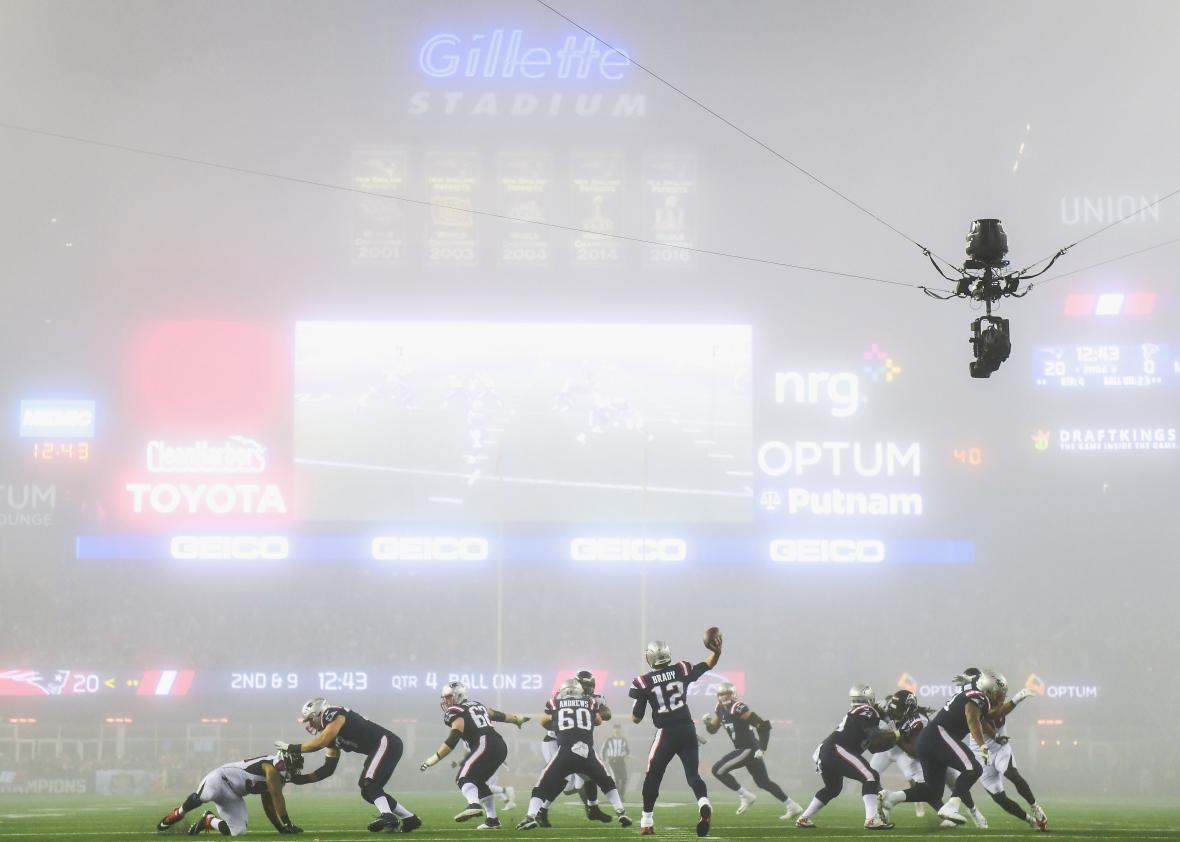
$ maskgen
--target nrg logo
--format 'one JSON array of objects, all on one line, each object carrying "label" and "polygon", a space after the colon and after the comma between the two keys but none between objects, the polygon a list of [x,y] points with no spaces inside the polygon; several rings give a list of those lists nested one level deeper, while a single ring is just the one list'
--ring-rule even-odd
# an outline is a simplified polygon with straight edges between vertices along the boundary
[{"label": "nrg logo", "polygon": [[[813,371],[809,372],[785,371],[775,373],[775,403],[818,406],[826,406],[833,417],[845,418],[856,414],[867,399],[861,395],[862,373],[853,371]],[[862,355],[864,360],[863,375],[873,382],[894,382],[902,372],[902,367],[874,342]]]}]

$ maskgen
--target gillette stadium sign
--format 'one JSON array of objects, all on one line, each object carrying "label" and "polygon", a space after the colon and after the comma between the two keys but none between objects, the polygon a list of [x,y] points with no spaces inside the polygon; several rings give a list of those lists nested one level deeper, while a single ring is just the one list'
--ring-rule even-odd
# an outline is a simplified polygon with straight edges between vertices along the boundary
[{"label": "gillette stadium sign", "polygon": [[410,96],[409,115],[427,115],[487,117],[644,117],[647,111],[646,94],[621,92],[613,89],[629,74],[633,64],[627,53],[582,33],[557,38],[537,36],[522,29],[497,28],[474,32],[442,31],[425,37],[416,51],[416,70],[429,84],[446,83],[454,87],[449,90],[418,90]]}]

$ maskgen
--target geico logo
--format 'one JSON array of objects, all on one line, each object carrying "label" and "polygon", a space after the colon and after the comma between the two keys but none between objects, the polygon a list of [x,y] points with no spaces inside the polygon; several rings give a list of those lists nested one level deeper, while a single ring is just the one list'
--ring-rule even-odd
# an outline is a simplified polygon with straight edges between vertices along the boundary
[{"label": "geico logo", "polygon": [[380,536],[373,539],[371,546],[372,557],[376,560],[415,561],[477,561],[486,560],[489,556],[489,543],[486,539],[478,537],[428,537],[422,536],[410,537]]},{"label": "geico logo", "polygon": [[286,514],[287,508],[282,493],[275,484],[176,484],[128,483],[125,488],[132,494],[132,508],[135,513],[152,512],[159,514],[185,513],[190,514]]},{"label": "geico logo", "polygon": [[233,560],[286,559],[289,555],[289,547],[288,538],[281,536],[262,536],[240,535],[238,536],[177,536],[172,538],[170,544],[171,558],[181,560]]},{"label": "geico logo", "polygon": [[758,452],[758,466],[764,474],[775,477],[787,475],[802,476],[812,468],[819,466],[824,472],[833,476],[841,476],[847,471],[862,477],[893,476],[902,474],[916,477],[920,475],[920,443],[912,442],[904,445],[893,442],[799,441],[791,443],[774,440],[763,443]]},{"label": "geico logo", "polygon": [[872,539],[779,539],[770,542],[770,556],[773,561],[782,562],[813,563],[875,563],[884,562],[886,555],[884,541]]},{"label": "geico logo", "polygon": [[813,372],[805,374],[798,372],[778,372],[775,376],[775,402],[781,404],[788,403],[817,405],[830,404],[830,414],[835,417],[847,417],[856,413],[861,403],[860,394],[860,379],[856,374],[849,372],[832,373],[828,372]]},{"label": "geico logo", "polygon": [[676,538],[601,538],[579,537],[572,540],[570,545],[571,559],[578,561],[683,561],[687,555],[687,545],[684,540]]},{"label": "geico logo", "polygon": [[93,423],[94,418],[92,410],[47,410],[27,410],[22,417],[22,425],[32,427],[71,428],[89,428]]}]

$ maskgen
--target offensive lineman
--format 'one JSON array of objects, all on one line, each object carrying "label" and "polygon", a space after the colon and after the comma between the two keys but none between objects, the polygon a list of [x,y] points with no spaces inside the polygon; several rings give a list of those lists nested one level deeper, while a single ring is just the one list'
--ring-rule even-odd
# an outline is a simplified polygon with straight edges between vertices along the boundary
[{"label": "offensive lineman", "polygon": [[[598,789],[597,785],[577,774],[571,774],[566,781],[565,795],[576,791],[585,806],[587,820],[610,823],[613,818],[602,810],[597,801]],[[603,722],[610,720],[613,715],[602,696],[595,693],[596,680],[590,670],[581,670],[576,674],[576,679],[582,687],[585,695],[593,699],[598,704],[598,714]],[[543,758],[547,765],[556,756],[559,747],[555,730],[547,729],[541,746]],[[551,827],[548,814],[553,798],[545,800],[536,817],[538,826],[545,828]]]},{"label": "offensive lineman", "polygon": [[865,809],[865,830],[891,830],[895,826],[881,817],[878,802],[878,794],[881,790],[879,775],[864,760],[862,752],[879,740],[896,739],[894,732],[884,732],[878,727],[882,717],[876,705],[875,694],[869,685],[856,684],[849,691],[850,708],[835,729],[820,745],[813,756],[824,785],[815,795],[808,807],[796,821],[798,828],[814,828],[813,816],[841,792],[845,776],[862,782],[862,798]]},{"label": "offensive lineman", "polygon": [[542,807],[560,792],[567,778],[576,775],[600,787],[614,808],[620,825],[625,828],[631,825],[615,783],[595,751],[593,741],[593,729],[602,723],[599,705],[595,696],[586,693],[582,682],[575,678],[564,682],[556,697],[547,702],[541,725],[555,731],[558,750],[543,771],[532,793],[526,817],[517,826],[517,830],[530,830],[540,827],[537,816]]},{"label": "offensive lineman", "polygon": [[280,834],[302,834],[303,829],[293,824],[288,816],[282,790],[286,782],[305,784],[321,779],[320,773],[329,766],[334,769],[339,754],[330,755],[325,765],[311,775],[301,775],[302,757],[284,752],[224,764],[206,775],[196,790],[157,823],[157,831],[166,832],[183,819],[186,814],[204,803],[213,802],[219,814],[208,811],[188,829],[188,836],[215,830],[222,835],[238,836],[246,833],[248,816],[245,796],[252,794],[260,795],[265,814]]},{"label": "offensive lineman", "polygon": [[366,759],[358,784],[362,798],[378,809],[380,815],[367,826],[370,831],[395,830],[410,832],[422,826],[422,820],[383,790],[400,759],[403,749],[402,741],[392,732],[374,723],[348,708],[329,705],[324,698],[314,698],[305,703],[301,712],[301,721],[313,738],[308,742],[291,744],[280,741],[275,743],[279,749],[294,754],[315,752],[321,749],[333,749],[364,754]]},{"label": "offensive lineman", "polygon": [[791,799],[780,786],[769,778],[763,756],[769,744],[770,722],[759,717],[743,702],[736,699],[734,684],[725,681],[717,689],[717,703],[714,712],[703,717],[703,724],[711,735],[723,726],[735,749],[725,755],[712,766],[712,774],[727,787],[739,793],[738,815],[743,814],[756,799],[757,795],[740,784],[732,773],[745,766],[758,787],[769,792],[784,805],[786,813],[779,818],[786,820],[793,819],[804,809]]},{"label": "offensive lineman", "polygon": [[707,639],[706,646],[711,652],[705,661],[690,666],[688,660],[672,664],[669,646],[661,640],[648,643],[645,652],[645,660],[652,669],[634,679],[629,695],[635,700],[632,713],[633,722],[640,723],[648,706],[652,707],[652,721],[656,728],[656,736],[650,751],[647,768],[642,788],[643,808],[640,835],[654,835],[654,809],[665,770],[674,757],[680,758],[689,785],[697,799],[699,815],[696,831],[699,838],[708,834],[712,812],[705,782],[699,774],[699,745],[694,721],[687,705],[688,687],[716,665],[722,649],[722,637],[719,630]]},{"label": "offensive lineman", "polygon": [[[952,769],[959,773],[952,790],[952,797],[938,809],[938,816],[957,825],[965,824],[966,819],[959,811],[960,804],[973,813],[976,806],[969,790],[982,774],[982,763],[990,763],[990,751],[983,738],[983,720],[1003,699],[1007,684],[993,671],[985,670],[972,684],[968,684],[939,710],[917,737],[917,755],[922,768],[923,782],[902,791],[881,791],[880,800],[883,811],[891,810],[896,804],[908,801],[940,802],[948,771]],[[981,748],[978,759],[963,742],[969,734]]]},{"label": "offensive lineman", "polygon": [[452,680],[441,689],[440,698],[444,724],[450,727],[448,735],[438,749],[419,766],[423,773],[450,753],[461,740],[466,744],[469,752],[459,772],[457,782],[460,790],[469,804],[453,818],[459,823],[483,814],[487,817],[478,827],[481,831],[501,828],[497,813],[494,795],[488,783],[495,775],[507,757],[507,745],[491,723],[496,722],[509,722],[519,727],[529,720],[528,716],[501,713],[467,697],[465,684]]}]

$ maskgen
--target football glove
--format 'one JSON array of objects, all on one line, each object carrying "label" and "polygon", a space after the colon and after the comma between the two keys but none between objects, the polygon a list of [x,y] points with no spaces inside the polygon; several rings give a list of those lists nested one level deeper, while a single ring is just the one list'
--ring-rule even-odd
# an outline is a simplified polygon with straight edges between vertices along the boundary
[{"label": "football glove", "polygon": [[757,749],[752,756],[756,759],[761,759],[764,755],[764,751],[761,749]]},{"label": "football glove", "polygon": [[275,741],[274,744],[276,748],[279,752],[284,752],[293,755],[301,754],[301,744],[297,743],[293,744],[282,741]]},{"label": "football glove", "polygon": [[420,766],[420,771],[425,772],[432,766],[438,763],[441,759],[436,752],[426,759]]},{"label": "football glove", "polygon": [[1026,687],[1017,692],[1012,699],[1012,703],[1014,707],[1018,705],[1025,700],[1037,694],[1031,689]]},{"label": "football glove", "polygon": [[979,755],[982,766],[987,766],[991,764],[991,756],[989,748],[985,745],[980,747]]}]

